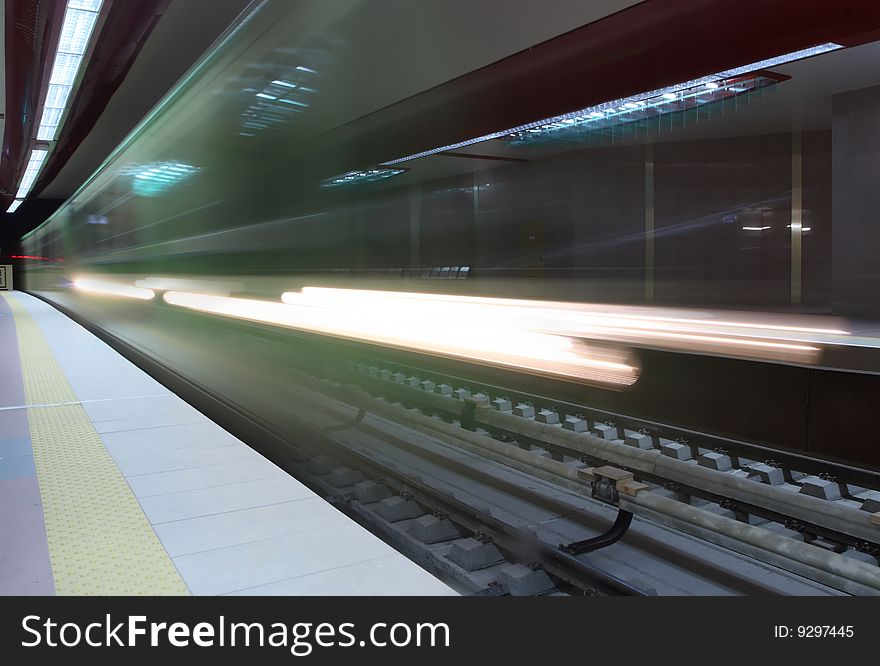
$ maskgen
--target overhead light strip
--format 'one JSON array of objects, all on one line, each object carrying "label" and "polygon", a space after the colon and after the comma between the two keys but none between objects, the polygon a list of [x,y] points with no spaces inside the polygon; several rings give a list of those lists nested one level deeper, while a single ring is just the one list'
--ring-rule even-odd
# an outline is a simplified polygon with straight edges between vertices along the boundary
[{"label": "overhead light strip", "polygon": [[573,112],[531,122],[526,124],[429,150],[381,163],[381,166],[390,166],[448,151],[457,150],[471,145],[520,133],[547,125],[588,116],[592,113],[603,114],[607,109],[618,108],[627,104],[632,104],[656,97],[671,96],[682,91],[700,86],[710,86],[718,81],[773,66],[777,66],[842,48],[840,44],[830,42],[797,51],[673,85],[668,87],[640,93],[628,97],[605,102]]},{"label": "overhead light strip", "polygon": [[322,181],[321,186],[325,188],[358,183],[379,181],[404,173],[407,169],[371,169],[367,170],[359,170],[347,172]]},{"label": "overhead light strip", "polygon": [[37,175],[41,169],[48,155],[48,149],[35,148],[31,152],[27,165],[16,195],[16,199],[25,199],[29,193],[36,179]]},{"label": "overhead light strip", "polygon": [[842,45],[833,42],[829,42],[787,54],[763,60],[721,72],[717,76],[720,78],[726,78],[752,72],[759,70],[781,65],[843,48]]},{"label": "overhead light strip", "polygon": [[602,111],[592,110],[558,122],[554,122],[508,136],[512,146],[547,140],[583,142],[596,131],[607,138],[607,130],[624,126],[637,127],[642,121],[651,121],[662,116],[690,111],[704,105],[725,100],[744,93],[755,93],[778,82],[775,78],[754,74],[747,76],[739,76],[703,84],[674,93],[666,93],[650,98],[633,102],[627,102],[620,106],[606,104]]},{"label": "overhead light strip", "polygon": [[91,38],[103,0],[68,0],[57,50],[55,56],[46,97],[38,129],[37,139],[43,141],[54,141],[63,116],[68,104],[69,98]]},{"label": "overhead light strip", "polygon": [[15,199],[11,205],[9,207],[6,212],[9,213],[14,213],[19,207],[23,202],[23,200],[21,199]]}]

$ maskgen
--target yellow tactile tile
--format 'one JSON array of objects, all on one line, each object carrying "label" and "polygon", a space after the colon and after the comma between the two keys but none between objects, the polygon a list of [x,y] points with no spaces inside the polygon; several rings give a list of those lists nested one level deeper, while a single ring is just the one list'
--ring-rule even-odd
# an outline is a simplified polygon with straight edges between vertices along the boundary
[{"label": "yellow tactile tile", "polygon": [[187,594],[188,590],[148,521],[127,483],[106,449],[82,406],[76,403],[77,399],[66,377],[54,357],[39,327],[14,294],[2,293],[14,314],[28,411],[28,417],[56,590],[60,595],[138,595]]}]

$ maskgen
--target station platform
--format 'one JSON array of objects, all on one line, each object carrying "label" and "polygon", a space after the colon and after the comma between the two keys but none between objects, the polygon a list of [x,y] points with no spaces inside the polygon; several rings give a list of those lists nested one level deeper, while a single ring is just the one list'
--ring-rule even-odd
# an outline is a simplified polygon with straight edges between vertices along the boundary
[{"label": "station platform", "polygon": [[46,303],[21,292],[0,292],[0,595],[334,595],[452,595],[453,590],[330,505],[298,481],[200,413],[91,334]]}]

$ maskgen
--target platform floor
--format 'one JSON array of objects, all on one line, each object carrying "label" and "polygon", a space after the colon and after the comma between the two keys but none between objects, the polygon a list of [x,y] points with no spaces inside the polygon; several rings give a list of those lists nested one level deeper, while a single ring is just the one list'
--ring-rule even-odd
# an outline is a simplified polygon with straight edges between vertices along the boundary
[{"label": "platform floor", "polygon": [[292,477],[201,414],[77,324],[47,304],[22,292],[0,292],[0,594],[74,595],[91,594],[130,595],[138,594],[447,595],[454,591],[344,515]]}]

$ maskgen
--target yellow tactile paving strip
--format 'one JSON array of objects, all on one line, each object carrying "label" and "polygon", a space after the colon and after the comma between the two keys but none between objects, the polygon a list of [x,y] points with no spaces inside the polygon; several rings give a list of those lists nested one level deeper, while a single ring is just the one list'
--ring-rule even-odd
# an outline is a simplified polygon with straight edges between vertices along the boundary
[{"label": "yellow tactile paving strip", "polygon": [[76,403],[77,398],[36,322],[13,294],[0,293],[12,310],[15,321],[26,400],[28,417],[56,591],[60,595],[188,595],[186,587],[124,478],[106,449],[82,406]]}]

